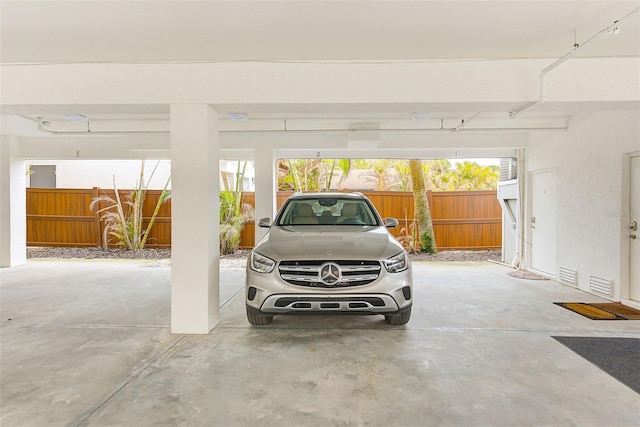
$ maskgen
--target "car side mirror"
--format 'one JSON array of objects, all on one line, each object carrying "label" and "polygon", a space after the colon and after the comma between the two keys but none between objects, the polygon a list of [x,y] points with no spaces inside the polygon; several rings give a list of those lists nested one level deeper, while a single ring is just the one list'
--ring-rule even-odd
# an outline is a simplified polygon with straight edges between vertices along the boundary
[{"label": "car side mirror", "polygon": [[271,219],[268,217],[264,217],[266,218],[261,218],[258,223],[258,226],[261,228],[270,228],[271,224]]},{"label": "car side mirror", "polygon": [[387,217],[384,221],[386,227],[389,228],[394,228],[398,226],[399,224],[397,219],[391,217]]}]

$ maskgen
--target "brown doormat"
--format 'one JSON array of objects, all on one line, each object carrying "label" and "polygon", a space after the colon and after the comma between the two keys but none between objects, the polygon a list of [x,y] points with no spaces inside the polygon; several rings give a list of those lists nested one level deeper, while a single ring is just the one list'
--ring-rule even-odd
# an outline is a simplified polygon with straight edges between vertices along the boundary
[{"label": "brown doormat", "polygon": [[593,306],[597,307],[615,314],[625,318],[628,320],[640,320],[640,310],[638,310],[620,303],[592,303]]},{"label": "brown doormat", "polygon": [[593,320],[640,320],[640,311],[631,308],[618,303],[591,303],[569,302],[553,302],[555,304],[577,313]]}]

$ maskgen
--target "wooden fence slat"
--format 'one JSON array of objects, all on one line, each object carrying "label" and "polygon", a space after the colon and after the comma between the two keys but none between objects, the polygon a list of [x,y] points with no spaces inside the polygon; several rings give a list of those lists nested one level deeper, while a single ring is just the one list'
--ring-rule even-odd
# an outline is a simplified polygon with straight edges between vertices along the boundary
[{"label": "wooden fence slat", "polygon": [[[97,214],[88,208],[92,199],[101,193],[114,197],[114,191],[96,188],[88,189],[53,189],[27,188],[27,246],[100,246],[104,227]],[[454,192],[429,192],[427,194],[431,209],[437,246],[439,250],[460,249],[500,249],[502,241],[502,211],[494,191]],[[389,231],[396,237],[408,231],[414,220],[413,194],[409,192],[362,192],[372,201],[383,217],[394,217],[399,220],[399,226]],[[162,205],[148,241],[147,247],[171,247],[171,199]],[[144,225],[148,223],[160,195],[161,190],[149,190],[143,207]],[[255,243],[255,225],[252,220],[242,229],[240,248],[252,248]],[[252,192],[246,192],[242,195],[244,203],[254,206],[256,195]],[[292,192],[278,192],[276,198],[279,209]],[[119,194],[124,199],[132,190],[119,190]]]}]

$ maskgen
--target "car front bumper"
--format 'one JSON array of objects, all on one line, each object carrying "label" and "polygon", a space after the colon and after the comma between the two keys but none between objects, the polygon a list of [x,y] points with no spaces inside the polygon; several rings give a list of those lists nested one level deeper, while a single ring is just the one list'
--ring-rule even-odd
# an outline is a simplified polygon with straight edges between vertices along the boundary
[{"label": "car front bumper", "polygon": [[413,298],[412,279],[412,271],[410,267],[406,270],[398,273],[390,273],[383,269],[375,281],[366,285],[335,288],[327,288],[300,286],[290,284],[281,279],[278,269],[266,274],[256,272],[247,267],[245,294],[245,300],[248,308],[267,314],[341,313],[366,314],[391,314],[406,311],[411,307]]}]

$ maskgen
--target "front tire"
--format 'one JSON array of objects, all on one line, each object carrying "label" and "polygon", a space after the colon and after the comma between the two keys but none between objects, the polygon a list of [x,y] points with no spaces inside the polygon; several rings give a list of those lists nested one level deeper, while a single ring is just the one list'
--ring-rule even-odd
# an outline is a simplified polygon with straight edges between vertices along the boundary
[{"label": "front tire", "polygon": [[251,309],[247,306],[246,311],[247,318],[250,324],[257,326],[262,326],[267,325],[271,323],[273,319],[272,315],[261,314]]},{"label": "front tire", "polygon": [[404,325],[408,323],[410,319],[411,315],[411,309],[408,310],[398,314],[393,314],[385,315],[385,320],[388,324],[393,325]]}]

